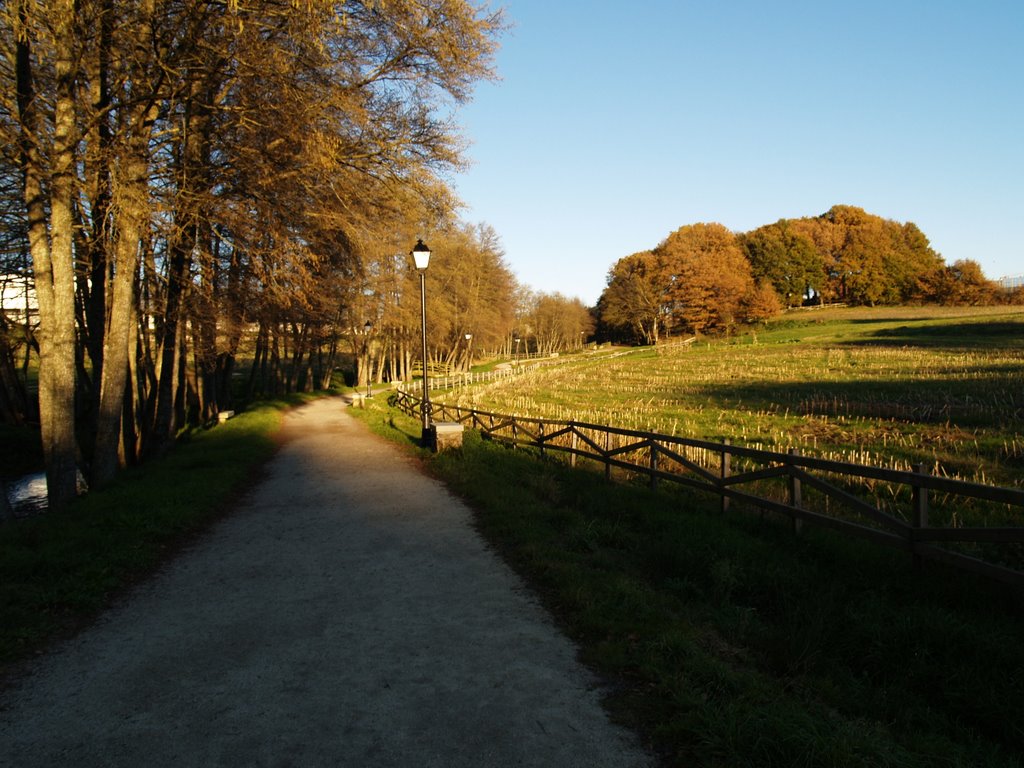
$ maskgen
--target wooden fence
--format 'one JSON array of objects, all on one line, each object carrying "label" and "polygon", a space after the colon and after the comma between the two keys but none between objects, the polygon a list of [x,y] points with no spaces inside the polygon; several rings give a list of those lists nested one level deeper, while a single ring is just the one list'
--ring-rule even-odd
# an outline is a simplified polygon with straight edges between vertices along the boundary
[{"label": "wooden fence", "polygon": [[[449,373],[438,375],[431,373],[429,382],[430,390],[454,389],[470,385],[491,382],[510,378],[540,367],[560,364],[578,358],[532,353],[529,358],[524,354],[520,360],[507,363],[490,371]],[[395,386],[411,393],[422,393],[422,379],[417,379],[410,382],[396,382]]]},{"label": "wooden fence", "polygon": [[[522,366],[507,365],[509,366],[490,371],[457,373],[438,376],[432,374],[429,381],[431,390],[440,389],[454,389],[459,387],[496,381],[516,376],[522,372]],[[409,393],[422,393],[422,378],[411,382],[396,383],[396,386]]]},{"label": "wooden fence", "polygon": [[[487,439],[538,449],[540,455],[563,453],[574,467],[579,459],[602,466],[606,477],[645,477],[653,488],[664,480],[718,495],[723,513],[733,500],[788,517],[797,533],[804,523],[815,524],[909,552],[918,563],[927,558],[991,577],[1024,589],[1024,527],[1018,525],[966,526],[958,524],[956,513],[945,524],[929,525],[933,504],[939,502],[943,510],[983,505],[983,512],[1017,521],[1024,512],[1024,490],[989,486],[929,474],[924,465],[903,471],[803,456],[794,449],[781,453],[715,442],[578,422],[523,417],[434,402],[430,405],[434,421],[456,421],[479,431]],[[421,416],[421,398],[407,389],[397,389],[396,406],[413,415]]]}]

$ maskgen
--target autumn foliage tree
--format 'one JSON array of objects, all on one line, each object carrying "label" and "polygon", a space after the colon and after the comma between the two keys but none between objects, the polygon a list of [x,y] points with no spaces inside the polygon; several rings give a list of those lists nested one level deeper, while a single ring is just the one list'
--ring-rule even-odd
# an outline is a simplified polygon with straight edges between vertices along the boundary
[{"label": "autumn foliage tree", "polygon": [[96,485],[107,483],[119,466],[163,449],[182,426],[211,418],[230,402],[233,361],[245,334],[255,329],[257,356],[251,391],[293,389],[324,381],[348,330],[342,309],[361,298],[358,286],[379,244],[406,250],[413,234],[450,227],[454,201],[442,175],[461,164],[461,140],[450,119],[453,106],[467,98],[475,82],[492,74],[491,63],[502,16],[462,0],[395,0],[389,3],[265,0],[244,4],[186,0],[84,0],[41,3],[17,0],[0,6],[0,133],[13,152],[0,157],[20,179],[22,231],[38,301],[39,405],[51,503],[55,509],[75,494],[79,455]]},{"label": "autumn foliage tree", "polygon": [[593,319],[588,309],[579,298],[571,297],[556,292],[532,294],[528,297],[528,303],[520,317],[521,331],[528,334],[530,347],[533,351],[545,355],[580,348],[584,339],[593,333]]},{"label": "autumn foliage tree", "polygon": [[[426,272],[429,362],[445,370],[463,369],[473,352],[492,352],[501,348],[515,321],[516,278],[504,262],[504,255],[496,233],[488,226],[452,225],[431,235],[428,244],[432,252],[429,268]],[[410,266],[408,252],[409,242],[395,266],[398,279],[393,292],[374,291],[374,295],[388,295],[388,301],[380,306],[379,322],[387,341],[396,352],[392,378],[408,378],[419,364],[420,314],[418,274]]]},{"label": "autumn foliage tree", "polygon": [[609,272],[608,284],[598,304],[600,319],[605,326],[631,328],[637,340],[650,344],[656,343],[662,333],[700,333],[727,329],[744,320],[748,310],[753,309],[758,313],[758,319],[778,305],[778,298],[757,292],[750,265],[735,235],[722,225],[701,223],[682,227],[674,232],[654,250],[626,257],[615,264]]},{"label": "autumn foliage tree", "polygon": [[931,274],[927,282],[926,292],[928,299],[940,304],[951,305],[979,305],[995,302],[1000,292],[995,284],[984,276],[981,266],[975,260],[959,260]]},{"label": "autumn foliage tree", "polygon": [[664,288],[654,254],[649,250],[622,258],[613,265],[607,276],[607,285],[597,303],[597,313],[606,335],[614,334],[618,331],[625,330],[638,342],[650,345],[657,343],[667,317],[667,309],[663,300]]},{"label": "autumn foliage tree", "polygon": [[763,280],[746,296],[741,305],[742,315],[745,322],[764,323],[781,313],[783,308],[782,303],[775,289],[769,281]]},{"label": "autumn foliage tree", "polygon": [[701,223],[682,227],[673,233],[655,249],[654,255],[664,292],[663,299],[672,327],[697,333],[728,328],[741,320],[740,309],[754,289],[750,266],[733,233],[721,224],[705,224]]},{"label": "autumn foliage tree", "polygon": [[931,248],[927,239],[914,223],[903,224],[871,214],[856,206],[836,205],[820,216],[788,221],[787,226],[805,241],[812,242],[821,260],[823,271],[818,292],[825,301],[837,301],[859,305],[897,304],[924,300],[926,281],[943,266],[942,258]]},{"label": "autumn foliage tree", "polygon": [[636,342],[654,344],[666,333],[726,330],[736,322],[764,321],[783,309],[805,303],[837,302],[864,305],[934,302],[970,304],[997,300],[994,284],[984,278],[976,261],[960,261],[948,268],[920,229],[912,222],[901,223],[874,215],[854,206],[838,204],[819,216],[782,220],[736,235],[719,224],[697,224],[681,227],[655,249],[624,257],[613,265],[596,309],[603,333],[610,338],[625,334]]}]

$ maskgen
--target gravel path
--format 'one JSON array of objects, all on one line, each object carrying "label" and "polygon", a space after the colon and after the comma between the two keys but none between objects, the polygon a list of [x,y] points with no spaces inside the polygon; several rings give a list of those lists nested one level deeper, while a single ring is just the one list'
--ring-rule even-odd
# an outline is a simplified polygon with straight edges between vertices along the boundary
[{"label": "gravel path", "polygon": [[307,405],[286,417],[286,442],[261,482],[215,528],[86,631],[35,663],[29,673],[0,694],[0,766],[133,766],[470,766],[477,768],[516,766],[646,766],[655,764],[628,733],[610,724],[599,704],[599,683],[576,662],[574,648],[556,629],[516,576],[488,549],[470,525],[470,511],[441,486],[418,471],[413,462],[348,415],[337,398]]}]

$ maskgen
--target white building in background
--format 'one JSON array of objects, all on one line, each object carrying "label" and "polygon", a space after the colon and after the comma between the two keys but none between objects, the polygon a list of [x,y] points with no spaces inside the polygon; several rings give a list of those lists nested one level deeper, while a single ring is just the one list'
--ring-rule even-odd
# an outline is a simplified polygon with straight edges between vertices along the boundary
[{"label": "white building in background", "polygon": [[1006,276],[999,278],[996,282],[1005,289],[1010,290],[1017,288],[1024,287],[1024,275],[1018,275],[1016,276]]},{"label": "white building in background", "polygon": [[38,310],[35,291],[32,281],[26,276],[15,273],[0,274],[0,312],[12,320],[25,321],[26,315],[35,316]]}]

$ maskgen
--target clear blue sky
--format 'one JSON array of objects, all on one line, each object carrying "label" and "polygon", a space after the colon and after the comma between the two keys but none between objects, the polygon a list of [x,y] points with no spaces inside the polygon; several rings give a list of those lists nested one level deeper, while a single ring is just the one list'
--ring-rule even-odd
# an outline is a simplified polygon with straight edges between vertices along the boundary
[{"label": "clear blue sky", "polygon": [[741,232],[784,218],[819,215],[835,204],[855,205],[888,219],[916,222],[948,264],[963,257],[977,260],[991,279],[1024,270],[1024,1],[900,0],[853,2],[678,1],[617,3],[570,0],[508,0],[505,5],[511,24],[497,59],[500,82],[479,86],[473,102],[457,114],[470,145],[471,170],[454,178],[467,222],[489,222],[501,236],[508,264],[524,284],[545,292],[558,291],[593,304],[604,287],[608,269],[618,258],[653,247],[681,225],[714,221]]}]

